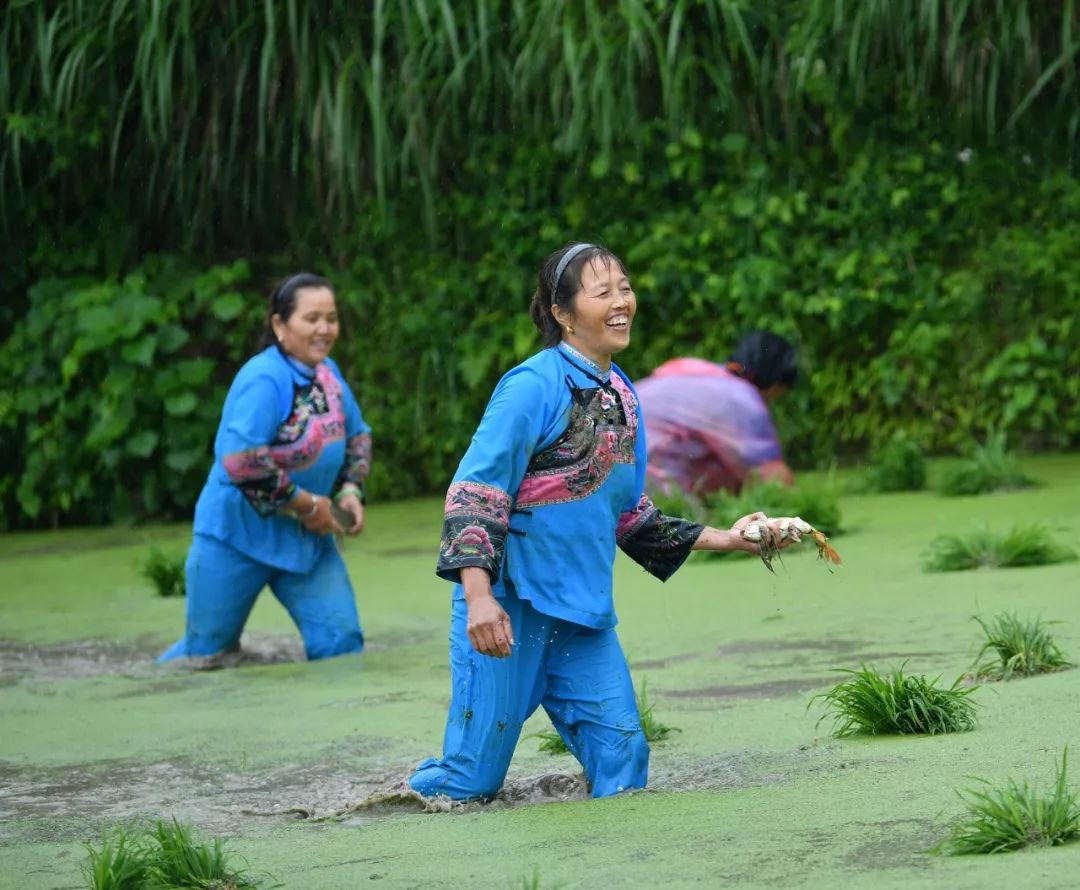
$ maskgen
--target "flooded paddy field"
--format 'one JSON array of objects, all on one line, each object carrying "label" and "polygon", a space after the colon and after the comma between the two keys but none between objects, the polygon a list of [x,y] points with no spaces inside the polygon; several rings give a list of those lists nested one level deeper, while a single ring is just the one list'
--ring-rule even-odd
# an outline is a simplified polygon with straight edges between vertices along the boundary
[{"label": "flooded paddy field", "polygon": [[183,600],[157,598],[136,569],[150,542],[182,554],[190,531],[182,526],[7,535],[0,542],[0,885],[36,890],[83,887],[84,846],[109,826],[168,816],[191,822],[203,836],[223,836],[265,885],[295,888],[517,887],[537,873],[540,887],[988,887],[1073,887],[1080,869],[1080,846],[999,856],[948,858],[925,854],[962,810],[954,789],[971,786],[969,777],[1049,780],[1066,744],[1080,749],[1080,669],[984,687],[972,694],[980,706],[977,730],[948,736],[836,739],[813,697],[862,664],[953,680],[971,667],[982,636],[971,616],[1008,612],[1062,622],[1051,629],[1064,653],[1080,661],[1080,565],[939,574],[923,573],[919,558],[934,536],[986,524],[1003,531],[1015,520],[1043,520],[1068,544],[1080,539],[1080,458],[1052,456],[1025,465],[1045,485],[1032,491],[948,500],[931,493],[843,498],[845,534],[833,540],[846,563],[831,575],[811,552],[786,554],[774,577],[753,559],[693,559],[664,585],[621,556],[615,572],[621,636],[636,682],[646,682],[656,717],[680,730],[653,747],[648,791],[592,802],[572,757],[542,754],[531,734],[550,727],[542,711],[528,721],[504,790],[493,803],[456,806],[419,801],[401,789],[416,762],[439,751],[449,690],[447,650],[450,587],[432,574],[441,518],[437,500],[370,506],[369,531],[345,547],[367,641],[365,653],[309,664],[284,610],[266,593],[255,608],[240,653],[199,665],[157,666],[152,659],[182,632]]}]

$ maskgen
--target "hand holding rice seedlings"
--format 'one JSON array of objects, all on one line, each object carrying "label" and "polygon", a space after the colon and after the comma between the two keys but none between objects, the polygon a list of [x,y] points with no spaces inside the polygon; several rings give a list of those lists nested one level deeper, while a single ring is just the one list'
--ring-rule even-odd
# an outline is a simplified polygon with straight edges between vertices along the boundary
[{"label": "hand holding rice seedlings", "polygon": [[941,494],[950,496],[973,495],[1032,487],[1033,483],[1023,472],[1016,457],[1007,450],[1005,435],[1000,431],[991,434],[984,445],[973,448],[968,458],[950,468],[942,480],[939,489]]},{"label": "hand holding rice seedlings", "polygon": [[[667,725],[654,716],[652,703],[649,702],[647,691],[647,680],[643,680],[640,691],[636,693],[637,705],[643,732],[647,741],[651,743],[663,741],[673,732],[681,732],[680,728]],[[569,749],[559,733],[553,730],[547,730],[532,734],[528,738],[540,738],[539,752],[557,755],[570,753]]]},{"label": "hand holding rice seedlings", "polygon": [[977,686],[960,687],[960,678],[949,688],[938,686],[939,677],[931,681],[924,676],[905,676],[902,667],[886,677],[866,665],[859,670],[843,670],[852,676],[828,692],[813,696],[808,707],[821,698],[827,709],[818,724],[831,713],[834,721],[833,735],[840,737],[892,734],[936,734],[971,730],[976,726],[975,703],[968,698]]},{"label": "hand holding rice seedlings", "polygon": [[1001,853],[1029,847],[1051,847],[1080,839],[1080,799],[1067,785],[1067,751],[1066,747],[1053,786],[1047,791],[1010,779],[1003,788],[994,788],[985,780],[979,780],[986,788],[957,792],[968,808],[965,816],[953,825],[949,835],[930,851],[955,855]]},{"label": "hand holding rice seedlings", "polygon": [[184,596],[185,592],[185,557],[169,555],[156,545],[151,544],[147,558],[139,566],[141,575],[151,582],[160,597]]},{"label": "hand holding rice seedlings", "polygon": [[[1023,621],[1014,614],[1000,613],[988,623],[978,616],[974,617],[987,637],[976,657],[975,675],[981,679],[1008,680],[1015,676],[1031,676],[1036,674],[1060,671],[1076,666],[1066,658],[1045,629],[1046,625],[1055,622]],[[989,653],[996,656],[987,660],[982,658]]]},{"label": "hand holding rice seedlings", "polygon": [[783,517],[779,519],[759,520],[750,523],[742,530],[741,535],[745,540],[758,544],[762,561],[768,570],[775,573],[771,563],[780,553],[779,548],[772,543],[768,533],[769,526],[778,522],[781,540],[800,541],[803,535],[809,535],[817,545],[818,558],[829,564],[840,565],[842,561],[837,551],[829,545],[826,536],[799,517]]},{"label": "hand holding rice seedlings", "polygon": [[1040,523],[1017,524],[1004,536],[996,535],[986,528],[972,530],[964,535],[942,535],[932,543],[924,559],[924,569],[932,572],[959,571],[986,567],[1019,567],[1056,564],[1076,560],[1076,552],[1055,540],[1047,527]]}]

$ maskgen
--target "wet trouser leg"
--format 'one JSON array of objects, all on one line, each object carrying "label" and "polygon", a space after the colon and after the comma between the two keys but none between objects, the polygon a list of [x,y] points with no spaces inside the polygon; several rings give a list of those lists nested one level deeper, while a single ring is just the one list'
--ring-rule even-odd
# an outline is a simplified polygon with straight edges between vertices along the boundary
[{"label": "wet trouser leg", "polygon": [[426,796],[445,795],[458,800],[493,797],[501,787],[524,722],[540,703],[546,682],[542,665],[554,620],[535,611],[527,601],[509,597],[499,601],[510,617],[515,641],[512,656],[497,658],[480,654],[473,648],[466,631],[467,605],[463,600],[454,601],[450,638],[452,693],[441,758],[432,758],[422,762],[408,782],[413,789]]},{"label": "wet trouser leg", "polygon": [[284,572],[276,573],[269,583],[276,597],[288,611],[303,637],[307,657],[314,660],[349,653],[359,652],[363,649],[364,641],[359,622],[354,593],[343,561],[336,547],[326,547],[310,573],[302,575]]},{"label": "wet trouser leg", "polygon": [[555,727],[583,767],[593,796],[604,797],[627,790],[645,787],[648,773],[649,748],[642,729],[629,670],[614,629],[595,630],[558,620],[548,651],[545,666],[547,685],[542,702]]},{"label": "wet trouser leg", "polygon": [[158,658],[159,663],[186,656],[212,656],[236,647],[244,625],[260,591],[269,582],[274,570],[253,560],[221,541],[204,535],[195,535],[185,563],[186,593],[186,634]]}]

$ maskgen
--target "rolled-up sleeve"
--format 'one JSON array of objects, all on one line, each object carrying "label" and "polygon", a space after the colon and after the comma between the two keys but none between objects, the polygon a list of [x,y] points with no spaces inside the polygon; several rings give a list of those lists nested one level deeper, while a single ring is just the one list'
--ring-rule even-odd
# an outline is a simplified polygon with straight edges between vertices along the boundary
[{"label": "rolled-up sleeve", "polygon": [[443,579],[458,582],[462,567],[481,567],[488,571],[494,580],[500,576],[513,501],[541,435],[546,387],[543,378],[532,369],[519,367],[505,376],[495,389],[480,424],[447,492],[440,551],[436,572]]},{"label": "rolled-up sleeve", "polygon": [[262,516],[271,515],[293,498],[296,487],[287,474],[274,460],[269,445],[281,420],[278,388],[272,377],[260,375],[235,384],[227,399],[215,447],[228,477],[241,491],[255,510]]},{"label": "rolled-up sleeve", "polygon": [[619,546],[628,556],[660,580],[665,581],[685,562],[705,526],[685,519],[665,516],[646,494],[642,494],[638,504],[632,509],[621,513],[616,532],[616,539]]}]

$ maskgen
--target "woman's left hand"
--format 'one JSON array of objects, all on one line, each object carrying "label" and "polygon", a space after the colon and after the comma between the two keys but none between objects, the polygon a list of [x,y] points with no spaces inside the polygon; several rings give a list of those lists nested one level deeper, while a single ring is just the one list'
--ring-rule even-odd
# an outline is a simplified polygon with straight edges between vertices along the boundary
[{"label": "woman's left hand", "polygon": [[357,495],[352,493],[346,493],[337,498],[336,502],[339,507],[353,515],[354,519],[352,526],[345,528],[345,533],[350,536],[356,536],[363,530],[364,522],[364,507]]}]

